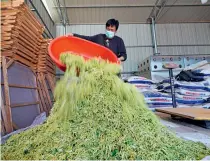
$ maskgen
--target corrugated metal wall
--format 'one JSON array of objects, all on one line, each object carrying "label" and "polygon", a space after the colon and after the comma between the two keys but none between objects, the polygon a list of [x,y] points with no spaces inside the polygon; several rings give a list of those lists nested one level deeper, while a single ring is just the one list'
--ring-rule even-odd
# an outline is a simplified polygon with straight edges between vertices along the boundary
[{"label": "corrugated metal wall", "polygon": [[[160,53],[165,55],[169,55],[171,54],[175,55],[198,54],[210,54],[210,24],[208,23],[197,24],[191,23],[186,24],[157,24],[156,28],[158,47]],[[117,35],[123,38],[127,49],[128,59],[123,65],[124,67],[124,71],[138,71],[138,64],[147,57],[153,54],[152,41],[151,37],[150,24],[121,24]],[[69,33],[76,33],[86,35],[92,35],[105,32],[104,25],[72,25],[68,26],[66,32]],[[64,28],[61,26],[57,26],[57,36],[64,35]]]},{"label": "corrugated metal wall", "polygon": [[186,24],[158,24],[156,28],[158,46],[159,52],[163,55],[174,55],[201,54],[210,54],[210,23],[190,23]]}]

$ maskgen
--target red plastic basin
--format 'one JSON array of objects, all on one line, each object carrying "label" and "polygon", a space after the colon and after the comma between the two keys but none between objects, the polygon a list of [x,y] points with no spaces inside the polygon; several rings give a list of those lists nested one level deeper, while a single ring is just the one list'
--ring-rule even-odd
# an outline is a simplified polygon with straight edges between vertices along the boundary
[{"label": "red plastic basin", "polygon": [[109,60],[112,63],[118,63],[118,59],[114,53],[110,50],[107,48],[92,42],[86,40],[71,36],[61,36],[51,41],[49,45],[48,50],[50,56],[57,66],[59,68],[63,71],[67,70],[65,65],[61,63],[59,59],[61,54],[64,52],[69,52],[76,55],[79,55],[85,58],[86,60],[90,58],[96,57],[100,57],[105,60]]}]

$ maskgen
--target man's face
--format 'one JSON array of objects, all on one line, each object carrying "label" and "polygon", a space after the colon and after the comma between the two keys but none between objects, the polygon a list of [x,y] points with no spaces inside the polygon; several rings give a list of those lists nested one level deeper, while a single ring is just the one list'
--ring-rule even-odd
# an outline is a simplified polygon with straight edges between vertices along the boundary
[{"label": "man's face", "polygon": [[105,30],[111,31],[115,33],[116,33],[116,26],[110,26],[105,28],[107,29]]}]

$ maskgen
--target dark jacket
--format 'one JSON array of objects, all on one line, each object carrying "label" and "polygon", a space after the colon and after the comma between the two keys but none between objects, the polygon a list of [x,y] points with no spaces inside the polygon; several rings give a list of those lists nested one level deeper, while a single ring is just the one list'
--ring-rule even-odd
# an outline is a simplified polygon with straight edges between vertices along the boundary
[{"label": "dark jacket", "polygon": [[73,35],[76,37],[78,37],[95,43],[99,44],[108,48],[115,53],[115,54],[118,58],[122,56],[124,57],[124,62],[127,58],[127,56],[125,46],[123,41],[122,38],[118,37],[119,36],[115,36],[111,39],[108,39],[105,34],[100,34],[92,36],[86,36],[75,34]]}]

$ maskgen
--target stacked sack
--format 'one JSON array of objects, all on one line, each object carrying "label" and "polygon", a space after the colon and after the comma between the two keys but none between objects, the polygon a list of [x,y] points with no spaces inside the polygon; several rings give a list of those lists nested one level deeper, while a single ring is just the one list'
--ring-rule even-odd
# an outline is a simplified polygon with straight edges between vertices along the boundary
[{"label": "stacked sack", "polygon": [[[178,105],[201,105],[208,102],[209,101],[208,99],[210,96],[210,79],[205,81],[199,82],[191,82],[179,81],[175,81],[174,84],[176,96],[176,101]],[[171,87],[169,83],[169,81],[167,80],[164,80],[162,84],[158,86],[158,88],[162,93],[166,93],[170,94],[171,92]],[[166,83],[167,81],[168,81],[168,83]]]},{"label": "stacked sack", "polygon": [[150,90],[152,91],[143,91],[142,94],[144,95],[146,103],[147,103],[150,108],[158,108],[171,107],[172,105],[172,99],[171,95],[162,93],[154,90]]},{"label": "stacked sack", "polygon": [[[210,102],[210,66],[207,61],[203,61],[188,67],[183,71],[179,73],[176,77],[175,84],[176,99],[178,106],[183,106],[181,105],[188,106],[194,106],[192,105],[199,106],[206,106],[206,104]],[[171,87],[169,81],[169,79],[165,79],[167,80],[162,81],[158,87],[158,89],[162,92],[171,93]]]},{"label": "stacked sack", "polygon": [[[194,106],[195,107],[199,107],[210,108],[210,64],[205,60],[187,67],[176,76],[176,80],[174,82],[177,106],[180,107],[190,107]],[[124,81],[134,85],[138,90],[140,92],[144,95],[146,103],[147,103],[150,108],[157,108],[172,107],[171,87],[169,78],[162,81],[158,83],[156,83],[153,81],[143,77],[137,76],[131,76]]]},{"label": "stacked sack", "polygon": [[155,84],[152,80],[146,79],[148,78],[137,76],[132,76],[128,78],[125,80],[125,81],[129,83],[134,85],[138,90],[139,91],[141,92],[150,90],[154,90],[156,88]]},{"label": "stacked sack", "polygon": [[148,79],[143,77],[137,76],[132,76],[128,78],[127,78],[126,82],[127,82],[134,85],[137,89],[137,90],[143,94],[145,98],[145,102],[147,103],[150,108],[164,107],[168,107],[172,106],[172,99],[170,95],[159,92],[158,91],[156,88],[157,88],[156,83],[151,80]]}]

